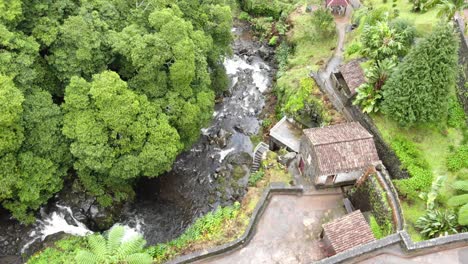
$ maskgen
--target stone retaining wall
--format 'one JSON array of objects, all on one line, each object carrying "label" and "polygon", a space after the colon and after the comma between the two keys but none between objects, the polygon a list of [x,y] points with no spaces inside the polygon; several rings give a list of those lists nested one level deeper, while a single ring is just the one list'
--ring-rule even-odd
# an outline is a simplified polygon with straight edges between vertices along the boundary
[{"label": "stone retaining wall", "polygon": [[[459,76],[457,84],[458,90],[457,94],[458,98],[462,105],[467,116],[468,116],[468,87],[465,87],[465,83],[468,83],[468,46],[467,41],[464,34],[464,23],[462,19],[456,19],[455,24],[457,31],[460,37],[459,60],[460,69]],[[467,122],[468,124],[468,119]]]},{"label": "stone retaining wall", "polygon": [[314,263],[319,264],[351,263],[357,263],[360,261],[385,252],[385,249],[392,246],[400,247],[407,257],[408,256],[429,253],[465,245],[468,243],[468,233],[457,234],[433,239],[416,243],[412,241],[409,235],[406,231],[401,231],[388,237],[363,245],[359,246]]},{"label": "stone retaining wall", "polygon": [[234,241],[206,250],[198,251],[187,255],[181,256],[166,263],[170,264],[174,264],[191,263],[195,261],[217,255],[231,251],[243,246],[249,242],[254,235],[256,226],[268,204],[273,194],[296,194],[301,195],[303,192],[303,187],[301,186],[288,187],[283,183],[271,183],[269,187],[264,191],[256,207],[253,212],[246,230],[242,236]]}]

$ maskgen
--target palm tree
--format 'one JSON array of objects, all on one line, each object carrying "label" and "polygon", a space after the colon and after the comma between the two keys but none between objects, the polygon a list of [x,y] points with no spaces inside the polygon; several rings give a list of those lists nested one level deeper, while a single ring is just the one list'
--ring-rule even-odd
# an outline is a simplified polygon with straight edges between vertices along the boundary
[{"label": "palm tree", "polygon": [[437,5],[439,9],[437,16],[444,18],[448,21],[452,20],[455,15],[456,11],[462,11],[466,8],[468,7],[468,3],[467,2],[466,4],[464,0],[443,0]]},{"label": "palm tree", "polygon": [[78,264],[114,264],[118,263],[127,264],[152,264],[153,258],[147,253],[143,252],[146,242],[141,236],[137,236],[127,241],[123,241],[125,230],[123,226],[115,225],[109,232],[106,238],[101,235],[92,235],[88,237],[89,250],[79,250],[75,258],[75,259]]}]

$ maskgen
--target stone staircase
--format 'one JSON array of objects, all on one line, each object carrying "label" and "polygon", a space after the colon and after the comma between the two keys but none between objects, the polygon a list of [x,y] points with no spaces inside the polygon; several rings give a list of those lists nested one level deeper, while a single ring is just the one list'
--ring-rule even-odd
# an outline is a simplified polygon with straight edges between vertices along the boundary
[{"label": "stone staircase", "polygon": [[264,142],[260,142],[255,148],[253,154],[253,161],[252,166],[250,172],[253,173],[257,172],[260,169],[261,163],[263,159],[264,154],[269,150],[269,146],[265,143]]}]

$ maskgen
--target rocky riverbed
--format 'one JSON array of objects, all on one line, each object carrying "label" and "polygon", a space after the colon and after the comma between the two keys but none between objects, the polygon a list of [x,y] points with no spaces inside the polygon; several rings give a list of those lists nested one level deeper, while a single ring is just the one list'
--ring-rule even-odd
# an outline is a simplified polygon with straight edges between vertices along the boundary
[{"label": "rocky riverbed", "polygon": [[212,123],[201,131],[200,139],[191,149],[179,155],[171,171],[157,178],[140,180],[135,187],[136,196],[133,202],[105,210],[101,210],[93,198],[76,192],[69,185],[48,205],[41,209],[37,223],[31,226],[24,226],[9,218],[7,211],[0,211],[0,256],[25,254],[26,256],[43,247],[45,242],[55,239],[64,233],[82,235],[107,228],[116,222],[126,225],[142,233],[150,244],[168,241],[178,236],[198,217],[219,206],[229,205],[243,196],[246,190],[252,158],[253,145],[249,137],[258,133],[261,125],[260,114],[265,104],[265,94],[271,85],[275,72],[273,60],[274,51],[266,45],[253,40],[248,25],[240,24],[231,30],[236,37],[232,45],[233,56],[225,59],[224,64],[230,80],[230,86],[222,101],[216,104]]}]

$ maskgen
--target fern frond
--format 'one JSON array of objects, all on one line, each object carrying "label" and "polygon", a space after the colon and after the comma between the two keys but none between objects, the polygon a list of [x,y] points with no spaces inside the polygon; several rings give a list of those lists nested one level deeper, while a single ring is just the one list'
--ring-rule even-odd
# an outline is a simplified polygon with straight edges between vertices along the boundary
[{"label": "fern frond", "polygon": [[121,243],[122,239],[124,235],[125,230],[124,226],[116,225],[109,231],[107,241],[107,251],[109,254],[113,254],[117,250]]},{"label": "fern frond", "polygon": [[452,186],[456,189],[459,190],[463,191],[468,192],[468,180],[464,180],[466,181],[458,181],[454,182]]},{"label": "fern frond", "polygon": [[97,264],[99,259],[96,255],[88,251],[82,250],[80,250],[75,257],[75,260],[77,264]]},{"label": "fern frond", "polygon": [[132,254],[141,252],[143,249],[146,243],[142,236],[137,236],[128,241],[122,243],[118,249],[117,250],[117,255],[122,259]]},{"label": "fern frond", "polygon": [[153,258],[148,254],[144,253],[136,253],[131,255],[130,255],[124,260],[129,264],[150,264],[153,262]]},{"label": "fern frond", "polygon": [[458,223],[461,225],[468,225],[468,204],[464,204],[459,210],[458,215]]},{"label": "fern frond", "polygon": [[464,195],[459,195],[452,197],[448,200],[448,205],[451,206],[459,206],[464,205],[468,203],[468,194],[462,194]]},{"label": "fern frond", "polygon": [[90,249],[92,253],[96,255],[99,261],[100,260],[105,258],[107,254],[106,242],[105,238],[101,235],[92,235],[88,237],[88,244]]}]

